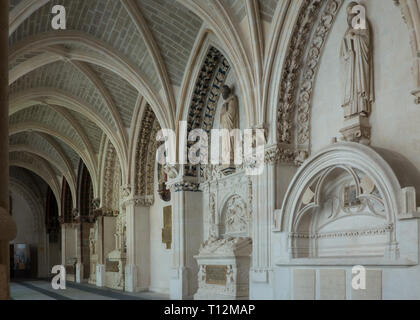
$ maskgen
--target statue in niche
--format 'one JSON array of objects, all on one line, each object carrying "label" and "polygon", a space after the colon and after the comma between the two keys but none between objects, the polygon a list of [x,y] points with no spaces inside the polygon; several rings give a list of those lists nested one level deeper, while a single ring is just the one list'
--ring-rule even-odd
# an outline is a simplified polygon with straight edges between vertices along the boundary
[{"label": "statue in niche", "polygon": [[371,105],[374,100],[373,75],[372,43],[371,32],[368,21],[360,26],[355,26],[355,21],[357,21],[358,13],[353,11],[359,4],[355,2],[351,2],[347,8],[347,16],[348,28],[342,42],[340,55],[342,64],[344,97],[342,106],[344,110],[345,119],[357,116],[368,117],[371,112]]},{"label": "statue in niche", "polygon": [[[229,86],[225,85],[222,88],[222,95],[225,102],[222,107],[220,118],[220,129],[226,129],[230,132],[235,129],[239,129],[239,107],[238,100],[237,96],[233,94],[232,90]],[[235,138],[236,137],[232,136],[227,137],[223,136],[222,145],[222,152],[225,156],[228,152],[230,155],[230,164],[234,164],[234,158]]]}]

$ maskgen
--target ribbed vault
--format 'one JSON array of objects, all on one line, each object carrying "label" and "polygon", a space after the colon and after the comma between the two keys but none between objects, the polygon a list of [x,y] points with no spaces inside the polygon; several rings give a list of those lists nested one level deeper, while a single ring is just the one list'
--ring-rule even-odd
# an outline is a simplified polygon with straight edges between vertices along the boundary
[{"label": "ribbed vault", "polygon": [[[306,91],[306,83],[295,83],[303,78],[302,74],[313,74],[307,85],[312,87],[323,45],[342,0],[214,0],[91,0],[10,0],[9,45],[10,123],[11,154],[37,157],[37,163],[47,163],[56,176],[65,177],[72,190],[77,180],[77,167],[80,159],[84,162],[92,179],[95,198],[102,198],[104,194],[103,159],[112,154],[112,167],[120,170],[121,186],[133,186],[135,195],[151,196],[152,192],[146,178],[150,165],[140,168],[133,165],[133,158],[141,158],[138,145],[145,136],[152,141],[157,128],[178,129],[178,120],[188,121],[190,131],[195,128],[212,129],[220,89],[231,69],[235,76],[235,87],[240,94],[245,128],[259,126],[267,129],[267,144],[278,146],[285,160],[298,162],[310,152],[309,124],[311,92]],[[54,5],[65,5],[67,14],[67,30],[55,31],[51,25],[51,10]],[[140,105],[147,106],[156,119],[152,126],[145,120]],[[109,196],[107,200],[99,199],[113,210],[118,209]],[[187,175],[198,176],[197,168],[187,168]],[[316,48],[320,52],[313,60],[306,59]],[[308,65],[302,65],[301,60],[311,61]],[[151,150],[143,148],[146,154]]]}]

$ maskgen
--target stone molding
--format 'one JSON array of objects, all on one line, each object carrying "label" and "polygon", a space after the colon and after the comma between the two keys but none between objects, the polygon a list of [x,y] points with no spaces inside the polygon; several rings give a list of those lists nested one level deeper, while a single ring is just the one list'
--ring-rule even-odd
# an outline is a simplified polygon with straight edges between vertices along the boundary
[{"label": "stone molding", "polygon": [[284,65],[285,67],[282,77],[277,115],[278,128],[277,133],[281,160],[285,162],[294,162],[300,164],[307,158],[310,152],[310,115],[313,90],[321,56],[326,40],[333,25],[336,16],[344,0],[330,0],[326,1],[316,0],[305,0],[297,21]]}]

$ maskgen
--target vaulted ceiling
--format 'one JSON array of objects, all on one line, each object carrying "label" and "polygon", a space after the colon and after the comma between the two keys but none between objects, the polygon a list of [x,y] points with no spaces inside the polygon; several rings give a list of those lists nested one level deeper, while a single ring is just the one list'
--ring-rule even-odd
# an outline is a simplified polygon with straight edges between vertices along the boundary
[{"label": "vaulted ceiling", "polygon": [[[122,163],[128,161],[130,133],[133,129],[133,116],[142,101],[146,101],[152,108],[162,127],[175,128],[180,108],[177,104],[179,92],[184,86],[189,72],[186,72],[201,32],[215,25],[215,7],[203,0],[10,0],[9,39],[10,127],[10,162],[34,171],[48,183],[57,194],[63,176],[75,190],[77,169],[80,158],[84,161],[93,179],[98,181],[101,144],[107,137],[115,147]],[[247,14],[247,1],[254,2],[259,10],[261,21],[270,24],[279,0],[216,0],[233,18],[234,24],[239,25]],[[67,16],[67,30],[54,31],[51,25],[53,5],[64,5]]]}]

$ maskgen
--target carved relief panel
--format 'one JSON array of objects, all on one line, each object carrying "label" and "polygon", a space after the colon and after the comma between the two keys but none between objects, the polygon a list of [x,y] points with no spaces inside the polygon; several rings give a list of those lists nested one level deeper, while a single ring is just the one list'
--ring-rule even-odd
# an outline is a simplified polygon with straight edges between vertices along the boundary
[{"label": "carved relief panel", "polygon": [[249,177],[245,175],[244,170],[239,170],[236,173],[228,176],[220,175],[214,175],[206,182],[200,185],[204,196],[203,207],[204,219],[205,239],[216,239],[224,237],[246,237],[251,236],[252,195],[252,183]]}]

